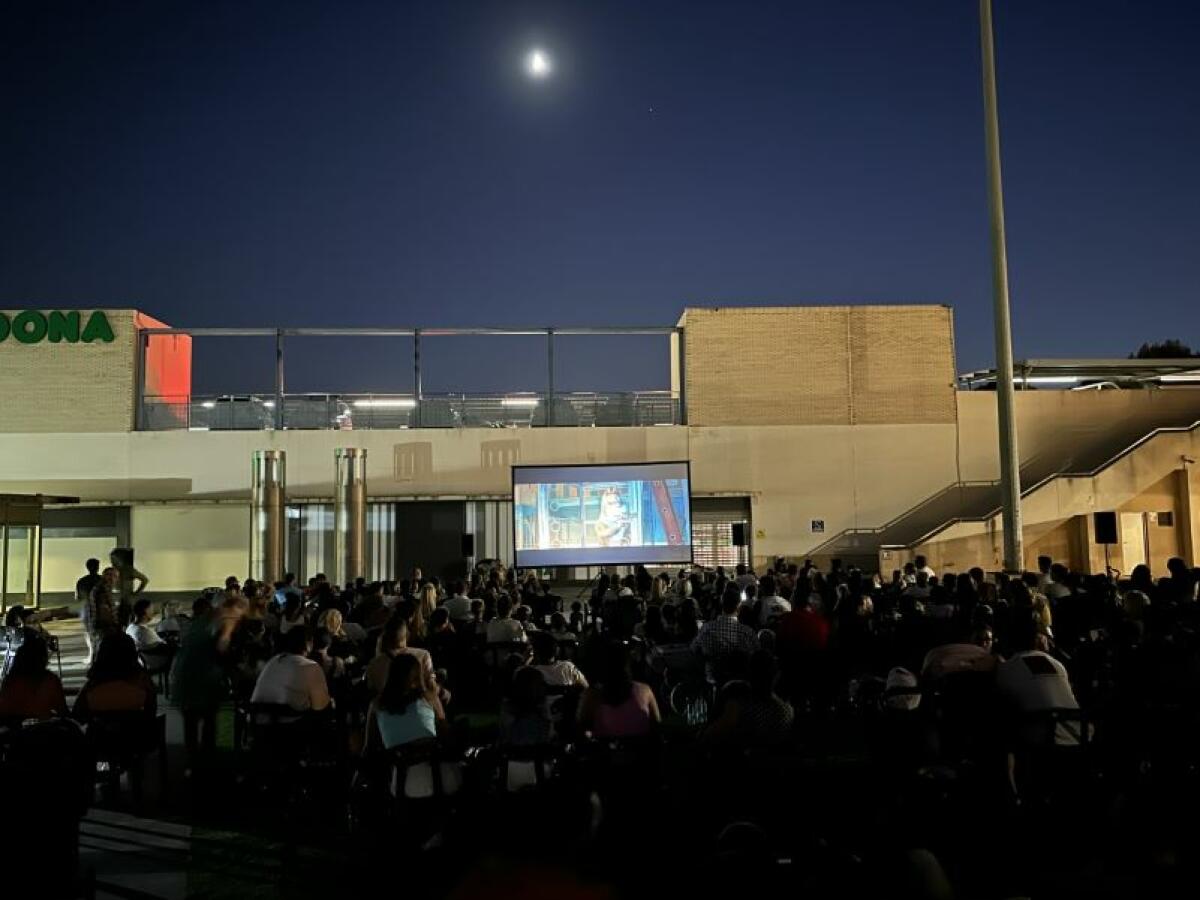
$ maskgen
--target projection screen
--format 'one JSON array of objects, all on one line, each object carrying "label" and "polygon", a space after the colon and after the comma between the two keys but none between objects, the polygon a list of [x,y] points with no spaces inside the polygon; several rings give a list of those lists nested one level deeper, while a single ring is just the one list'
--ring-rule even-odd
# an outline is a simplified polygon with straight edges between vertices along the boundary
[{"label": "projection screen", "polygon": [[690,471],[687,461],[615,465],[516,466],[512,468],[515,562],[518,567],[607,565],[612,564],[684,564],[692,562]]}]

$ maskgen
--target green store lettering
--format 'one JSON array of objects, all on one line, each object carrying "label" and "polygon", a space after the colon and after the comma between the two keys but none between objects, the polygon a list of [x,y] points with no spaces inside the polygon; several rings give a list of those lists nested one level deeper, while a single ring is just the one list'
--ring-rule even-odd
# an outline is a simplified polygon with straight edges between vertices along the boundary
[{"label": "green store lettering", "polygon": [[53,311],[25,310],[11,316],[0,311],[0,344],[10,338],[22,344],[36,344],[45,341],[52,343],[92,343],[98,341],[111,344],[114,340],[114,333],[105,313],[101,311],[92,311],[84,322],[81,311]]}]

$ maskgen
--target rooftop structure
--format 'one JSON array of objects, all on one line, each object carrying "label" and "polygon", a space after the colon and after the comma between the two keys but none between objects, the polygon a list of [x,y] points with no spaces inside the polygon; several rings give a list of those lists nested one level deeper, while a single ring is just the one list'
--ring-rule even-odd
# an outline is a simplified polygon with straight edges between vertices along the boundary
[{"label": "rooftop structure", "polygon": [[[1063,389],[1074,390],[1139,389],[1149,387],[1175,387],[1200,385],[1200,358],[1178,358],[1174,359],[1032,359],[1015,362],[1013,368],[1017,389]],[[959,387],[964,390],[994,390],[996,383],[996,368],[966,372],[959,376]]]}]

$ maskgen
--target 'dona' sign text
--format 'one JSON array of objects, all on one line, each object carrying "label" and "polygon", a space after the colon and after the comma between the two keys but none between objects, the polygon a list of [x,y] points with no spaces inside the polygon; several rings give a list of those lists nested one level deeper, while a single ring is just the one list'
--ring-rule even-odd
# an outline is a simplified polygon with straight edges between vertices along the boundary
[{"label": "'dona' sign text", "polygon": [[11,338],[22,344],[34,344],[46,341],[53,343],[92,343],[98,341],[108,343],[114,340],[113,331],[105,313],[99,310],[90,312],[85,320],[81,311],[53,311],[25,310],[12,316],[0,312],[0,343]]}]

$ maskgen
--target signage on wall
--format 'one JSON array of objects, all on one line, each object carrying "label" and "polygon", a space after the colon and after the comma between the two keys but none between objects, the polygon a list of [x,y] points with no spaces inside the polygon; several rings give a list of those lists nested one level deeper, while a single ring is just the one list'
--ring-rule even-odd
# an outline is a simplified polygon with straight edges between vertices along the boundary
[{"label": "signage on wall", "polygon": [[823,519],[813,519],[811,522],[811,533],[816,534],[823,534],[825,531],[825,523]]},{"label": "signage on wall", "polygon": [[76,344],[97,342],[110,343],[115,340],[113,331],[105,313],[99,310],[93,311],[84,319],[81,311],[55,311],[25,310],[11,316],[0,311],[0,343],[10,339],[23,344],[35,344],[43,342]]}]

